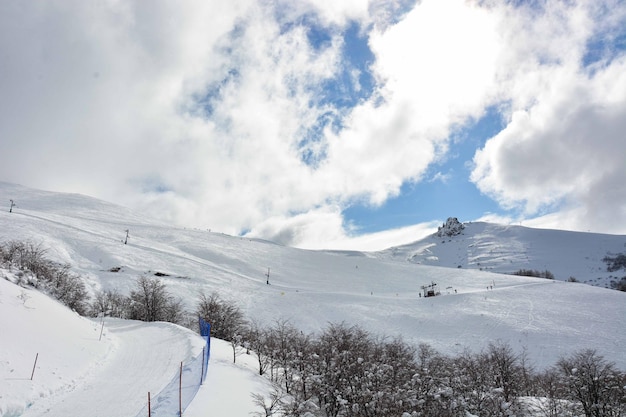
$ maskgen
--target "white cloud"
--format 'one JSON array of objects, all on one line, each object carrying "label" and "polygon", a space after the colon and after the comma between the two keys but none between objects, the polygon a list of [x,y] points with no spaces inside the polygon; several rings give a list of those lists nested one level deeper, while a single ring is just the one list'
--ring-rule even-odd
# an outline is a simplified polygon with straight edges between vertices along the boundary
[{"label": "white cloud", "polygon": [[340,207],[326,206],[295,215],[281,215],[271,217],[258,224],[246,234],[246,236],[264,238],[280,244],[315,249],[322,247],[330,248],[329,243],[346,239],[347,238]]},{"label": "white cloud", "polygon": [[[177,111],[187,85],[196,82],[202,69],[209,66],[212,45],[231,28],[238,12],[237,8],[199,2],[191,9],[164,2],[142,11],[142,2],[62,2],[40,3],[7,2],[3,6],[0,48],[2,52],[1,98],[0,151],[3,161],[0,174],[5,179],[40,187],[79,192],[127,202],[127,197],[142,191],[135,186],[145,178],[161,178],[176,172],[186,176],[183,181],[193,176],[178,161],[190,147],[190,130],[200,133],[197,124],[190,127]],[[206,24],[217,11],[221,18],[210,26]]]},{"label": "white cloud", "polygon": [[[602,21],[595,22],[591,18],[595,9],[590,10],[584,5],[565,9],[563,5],[541,17],[528,16],[521,22],[529,29],[524,32],[516,31],[513,24],[510,37],[516,36],[509,55],[517,57],[501,68],[508,71],[503,78],[503,93],[510,101],[510,119],[506,128],[491,139],[475,155],[472,179],[482,191],[507,208],[521,208],[527,217],[555,210],[562,212],[562,228],[615,232],[615,224],[626,222],[626,187],[623,180],[626,176],[624,158],[626,147],[622,133],[626,127],[626,55],[590,68],[584,68],[583,61],[587,41],[594,33],[602,29]],[[517,55],[528,57],[523,62]],[[552,226],[559,226],[550,220]]]},{"label": "white cloud", "polygon": [[249,237],[262,237],[281,244],[308,249],[325,249],[371,251],[381,250],[394,246],[413,242],[423,238],[430,234],[435,232],[440,221],[424,223],[372,233],[358,234],[358,229],[351,225],[344,222],[340,207],[328,206],[292,216],[279,216],[267,219],[245,235]]},{"label": "white cloud", "polygon": [[[319,110],[309,107],[310,88],[335,72],[339,45],[335,41],[324,52],[313,54],[302,29],[297,27],[282,33],[271,13],[254,2],[238,2],[229,6],[221,2],[198,2],[193,8],[157,1],[144,11],[142,2],[109,2],[97,4],[50,2],[41,11],[34,5],[16,6],[15,14],[4,14],[6,21],[20,19],[22,27],[2,26],[20,33],[4,33],[2,48],[8,68],[2,78],[2,137],[20,140],[2,140],[1,155],[11,155],[0,168],[3,178],[45,188],[82,192],[131,205],[178,222],[207,225],[234,233],[272,215],[309,207],[325,197],[311,185],[310,169],[301,162],[295,145],[301,128],[313,122]],[[221,88],[214,92],[213,112],[208,118],[195,106],[195,99],[217,84]],[[18,46],[9,43],[16,37],[22,40]]]},{"label": "white cloud", "polygon": [[[315,246],[324,241],[357,242],[342,217],[341,208],[358,199],[376,205],[399,193],[402,183],[422,180],[432,162],[445,158],[451,133],[469,121],[480,117],[488,105],[507,103],[511,122],[477,154],[473,179],[485,193],[512,207],[522,205],[531,213],[547,205],[572,202],[599,216],[624,209],[611,200],[624,197],[620,134],[624,128],[624,59],[597,64],[591,73],[578,67],[589,37],[619,28],[624,7],[614,2],[610,19],[598,19],[603,10],[591,1],[578,6],[554,2],[545,13],[494,3],[487,7],[472,2],[423,0],[396,23],[407,1],[258,2],[253,0],[140,3],[136,1],[55,1],[37,3],[8,0],[0,16],[0,179],[36,187],[84,193],[127,205],[175,222],[231,233],[252,229],[259,236],[283,236],[291,244]],[[376,59],[371,70],[377,82],[373,96],[351,109],[338,109],[323,100],[323,83],[343,73],[341,30],[352,21],[359,21]],[[320,50],[309,44],[303,23],[305,15],[328,29],[331,39]],[[329,126],[308,144],[302,139],[325,113],[339,119],[341,128]],[[306,151],[312,152],[314,164],[303,162]]]},{"label": "white cloud", "polygon": [[323,249],[327,248],[343,250],[377,251],[400,245],[411,243],[424,238],[437,231],[437,227],[442,221],[431,221],[433,222],[422,223],[409,226],[355,236],[348,236],[344,238],[330,241],[328,244],[323,241],[318,241],[316,246],[310,246],[314,249]]},{"label": "white cloud", "polygon": [[428,181],[432,183],[434,182],[438,182],[438,181],[444,184],[448,183],[452,177],[452,173],[444,173],[438,172],[432,176]]},{"label": "white cloud", "polygon": [[456,126],[481,115],[493,89],[495,62],[498,46],[495,40],[496,21],[484,9],[468,6],[462,1],[444,3],[430,0],[422,2],[395,26],[370,33],[370,44],[376,57],[373,69],[381,87],[372,99],[355,108],[345,120],[345,129],[335,135],[329,134],[328,158],[321,173],[326,178],[342,178],[336,186],[339,194],[363,194],[374,205],[382,204],[388,197],[397,195],[403,182],[420,180],[429,165],[446,151],[449,132]]}]

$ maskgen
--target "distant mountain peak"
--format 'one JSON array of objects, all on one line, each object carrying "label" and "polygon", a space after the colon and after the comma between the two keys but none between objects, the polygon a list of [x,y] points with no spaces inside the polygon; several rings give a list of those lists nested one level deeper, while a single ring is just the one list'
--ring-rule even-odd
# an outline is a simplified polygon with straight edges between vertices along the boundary
[{"label": "distant mountain peak", "polygon": [[438,227],[438,231],[434,234],[437,236],[440,237],[448,236],[449,237],[458,235],[462,233],[465,228],[463,224],[458,221],[458,218],[454,217],[449,217],[446,221],[442,226]]}]

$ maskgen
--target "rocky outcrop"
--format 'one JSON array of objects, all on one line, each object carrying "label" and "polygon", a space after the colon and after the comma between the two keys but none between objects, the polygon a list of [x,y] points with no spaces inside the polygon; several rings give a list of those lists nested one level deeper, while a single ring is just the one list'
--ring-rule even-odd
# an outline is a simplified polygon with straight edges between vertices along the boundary
[{"label": "rocky outcrop", "polygon": [[443,225],[439,227],[435,235],[439,237],[443,237],[445,236],[449,237],[459,235],[462,233],[465,227],[462,223],[460,223],[456,217],[449,217]]}]

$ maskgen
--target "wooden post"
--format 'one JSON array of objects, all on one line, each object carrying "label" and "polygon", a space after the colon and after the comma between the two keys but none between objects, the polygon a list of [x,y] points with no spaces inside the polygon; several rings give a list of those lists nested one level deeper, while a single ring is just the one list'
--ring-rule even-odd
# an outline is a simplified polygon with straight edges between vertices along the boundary
[{"label": "wooden post", "polygon": [[36,357],[34,363],[33,369],[31,375],[31,382],[33,379],[35,370],[38,358],[38,354],[37,352]]},{"label": "wooden post", "polygon": [[181,362],[180,367],[179,387],[179,416],[183,417],[182,416],[182,376],[183,366],[183,362]]},{"label": "wooden post", "polygon": [[104,315],[102,321],[100,336],[99,337],[99,341],[101,341],[102,333],[103,335],[104,321]]},{"label": "wooden post", "polygon": [[150,392],[148,392],[148,417],[151,417],[151,405]]}]

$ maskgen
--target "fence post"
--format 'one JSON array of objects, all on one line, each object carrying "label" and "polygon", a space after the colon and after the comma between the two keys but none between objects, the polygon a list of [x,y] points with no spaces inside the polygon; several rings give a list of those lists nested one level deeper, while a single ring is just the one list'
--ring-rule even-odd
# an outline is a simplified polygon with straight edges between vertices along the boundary
[{"label": "fence post", "polygon": [[181,362],[180,367],[179,386],[179,416],[183,417],[182,416],[182,378],[183,366],[183,362]]},{"label": "fence post", "polygon": [[37,352],[36,357],[34,362],[33,369],[31,375],[31,382],[33,379],[34,375],[37,362],[38,358],[38,354]]},{"label": "fence post", "polygon": [[99,335],[99,340],[100,342],[102,337],[104,325],[104,315],[102,321],[100,336]]}]

